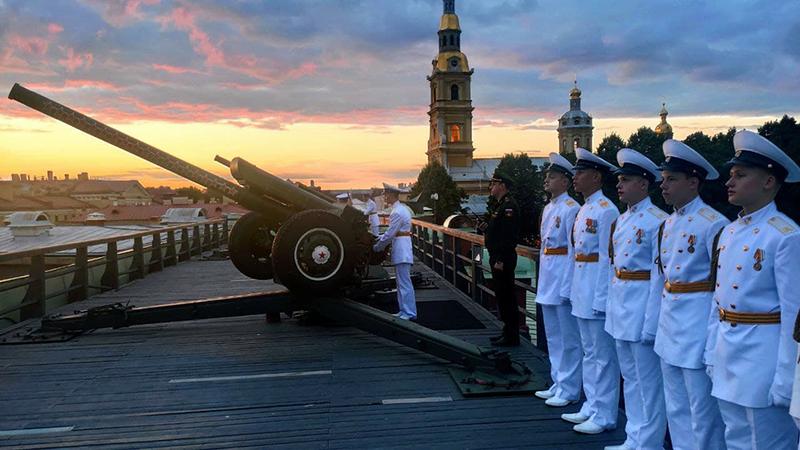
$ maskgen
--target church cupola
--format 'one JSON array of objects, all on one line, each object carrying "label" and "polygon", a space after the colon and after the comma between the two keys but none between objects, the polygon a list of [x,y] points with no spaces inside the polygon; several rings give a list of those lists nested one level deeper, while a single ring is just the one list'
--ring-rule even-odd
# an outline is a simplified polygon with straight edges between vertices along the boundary
[{"label": "church cupola", "polygon": [[574,85],[569,94],[570,102],[570,110],[563,114],[559,121],[558,127],[559,153],[563,155],[574,154],[576,146],[592,151],[592,117],[581,109],[581,98],[582,92],[577,85],[577,80],[575,80]]},{"label": "church cupola", "polygon": [[673,131],[671,125],[667,121],[668,111],[666,110],[665,103],[662,103],[662,108],[659,114],[662,121],[655,127],[655,132],[660,135],[662,135],[669,139],[673,137]]}]

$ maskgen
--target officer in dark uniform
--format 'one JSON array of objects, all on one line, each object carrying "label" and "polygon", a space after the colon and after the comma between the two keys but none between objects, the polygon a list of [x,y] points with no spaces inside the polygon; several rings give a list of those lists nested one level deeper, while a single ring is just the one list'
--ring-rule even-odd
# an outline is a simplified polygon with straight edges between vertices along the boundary
[{"label": "officer in dark uniform", "polygon": [[489,253],[492,274],[496,299],[501,319],[504,324],[503,333],[499,336],[492,339],[492,345],[501,346],[519,346],[519,316],[517,304],[514,293],[514,274],[517,261],[516,248],[519,236],[519,208],[516,202],[509,194],[509,190],[512,185],[512,180],[508,175],[500,171],[496,170],[490,182],[490,193],[497,201],[496,206],[489,211],[487,223],[485,229],[485,246]]}]

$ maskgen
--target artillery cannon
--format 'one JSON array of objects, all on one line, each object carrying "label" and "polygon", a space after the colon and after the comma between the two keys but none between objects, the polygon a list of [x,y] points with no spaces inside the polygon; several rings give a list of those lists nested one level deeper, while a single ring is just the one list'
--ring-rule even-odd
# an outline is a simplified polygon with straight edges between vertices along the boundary
[{"label": "artillery cannon", "polygon": [[234,183],[182,160],[24,87],[15,83],[8,97],[25,105],[207,188],[234,200],[251,211],[238,220],[231,231],[229,239],[229,251],[232,262],[241,273],[256,280],[273,278],[291,290],[312,293],[330,293],[346,286],[357,284],[366,277],[369,264],[380,258],[371,251],[374,238],[368,231],[367,220],[361,211],[350,206],[337,205],[333,198],[321,192],[285,181],[238,157],[228,160],[218,156],[216,160],[229,167],[232,176],[239,184]]}]

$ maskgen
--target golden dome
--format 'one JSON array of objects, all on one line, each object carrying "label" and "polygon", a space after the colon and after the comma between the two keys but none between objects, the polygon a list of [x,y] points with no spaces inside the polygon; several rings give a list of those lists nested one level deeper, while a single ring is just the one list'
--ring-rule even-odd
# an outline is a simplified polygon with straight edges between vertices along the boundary
[{"label": "golden dome", "polygon": [[[439,53],[435,62],[435,70],[445,72],[449,71],[466,72],[470,71],[466,55],[458,51],[447,51]],[[457,61],[454,66],[451,61]]]},{"label": "golden dome", "polygon": [[655,132],[660,135],[673,135],[673,130],[670,124],[667,123],[666,118],[669,112],[666,110],[665,103],[662,103],[662,108],[659,114],[661,118],[661,122],[655,127]]},{"label": "golden dome", "polygon": [[439,30],[460,30],[460,26],[458,16],[455,14],[443,14],[441,18]]},{"label": "golden dome", "polygon": [[574,83],[574,87],[571,89],[570,94],[570,98],[579,98],[582,94],[581,90],[577,87],[577,79]]}]

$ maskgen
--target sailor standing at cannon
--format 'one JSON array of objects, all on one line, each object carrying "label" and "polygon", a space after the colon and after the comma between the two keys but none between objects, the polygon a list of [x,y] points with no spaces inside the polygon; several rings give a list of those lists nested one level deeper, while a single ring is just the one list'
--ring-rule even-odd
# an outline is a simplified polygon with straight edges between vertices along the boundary
[{"label": "sailor standing at cannon", "polygon": [[395,316],[404,320],[416,320],[417,313],[414,290],[410,275],[411,267],[413,263],[413,251],[411,237],[411,214],[409,208],[399,201],[399,194],[406,192],[397,187],[384,183],[384,195],[385,203],[391,206],[388,229],[378,237],[373,247],[374,252],[381,252],[391,243],[392,247],[391,254],[391,263],[395,265],[399,311]]}]

